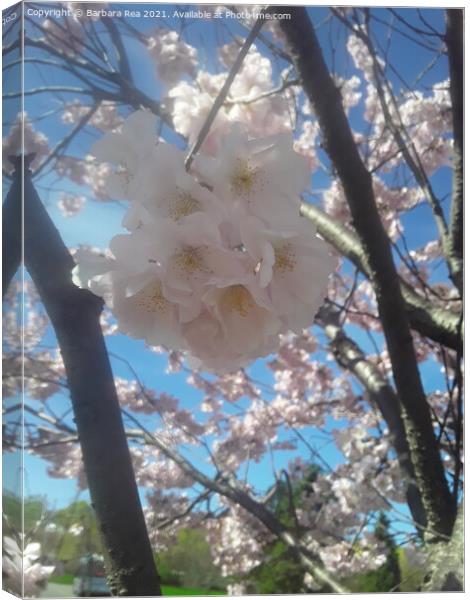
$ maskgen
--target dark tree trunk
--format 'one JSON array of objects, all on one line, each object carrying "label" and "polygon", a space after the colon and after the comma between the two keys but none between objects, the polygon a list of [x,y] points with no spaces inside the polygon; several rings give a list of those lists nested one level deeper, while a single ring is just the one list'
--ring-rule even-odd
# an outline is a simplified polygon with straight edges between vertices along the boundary
[{"label": "dark tree trunk", "polygon": [[[72,283],[71,272],[74,262],[42,204],[31,181],[31,173],[27,169],[24,175],[24,253],[25,265],[37,288],[55,331],[66,370],[89,489],[107,557],[108,569],[108,583],[114,596],[161,596],[159,580],[141,506],[110,364],[99,321],[103,301],[88,291],[79,289]],[[7,284],[18,266],[18,225],[21,221],[21,168],[19,160],[13,182],[4,207],[4,227],[8,233],[5,251],[8,256]]]}]

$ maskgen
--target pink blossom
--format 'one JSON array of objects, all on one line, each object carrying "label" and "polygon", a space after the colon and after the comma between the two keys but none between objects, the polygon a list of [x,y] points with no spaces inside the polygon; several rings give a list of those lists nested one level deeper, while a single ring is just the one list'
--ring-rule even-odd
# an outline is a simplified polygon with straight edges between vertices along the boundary
[{"label": "pink blossom", "polygon": [[149,36],[147,44],[149,52],[156,63],[158,76],[160,80],[168,86],[172,86],[180,80],[183,75],[187,74],[191,76],[195,75],[198,58],[196,49],[183,41],[176,31],[168,31],[158,28],[153,35]]},{"label": "pink blossom", "polygon": [[[18,113],[15,122],[12,124],[7,137],[3,138],[2,145],[2,151],[5,158],[4,165],[4,169],[9,173],[13,172],[14,168],[12,164],[7,159],[12,156],[27,155],[34,154],[35,157],[31,164],[31,170],[37,168],[44,158],[48,155],[50,150],[48,139],[43,133],[36,131],[26,113]],[[24,147],[22,140],[24,134]]]},{"label": "pink blossom", "polygon": [[[109,101],[102,101],[87,123],[102,131],[109,131],[115,129],[121,125],[123,120],[118,113],[116,103]],[[90,107],[82,104],[79,100],[65,104],[62,116],[62,121],[67,124],[74,124],[90,112]]]},{"label": "pink blossom", "polygon": [[57,204],[62,213],[66,217],[72,217],[79,213],[82,209],[87,199],[83,196],[79,196],[68,194],[62,194]]}]

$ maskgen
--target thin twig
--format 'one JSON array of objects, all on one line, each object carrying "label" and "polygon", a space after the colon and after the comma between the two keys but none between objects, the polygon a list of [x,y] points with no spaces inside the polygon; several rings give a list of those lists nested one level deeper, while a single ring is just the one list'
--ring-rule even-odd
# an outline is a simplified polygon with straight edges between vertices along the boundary
[{"label": "thin twig", "polygon": [[[246,39],[229,73],[225,82],[213,104],[211,109],[202,127],[200,132],[185,161],[186,170],[189,170],[195,156],[201,147],[205,139],[209,132],[210,128],[216,117],[226,98],[234,79],[242,66],[244,59],[262,27],[265,19],[261,18],[257,20]],[[268,13],[268,9],[263,9],[262,14]]]}]

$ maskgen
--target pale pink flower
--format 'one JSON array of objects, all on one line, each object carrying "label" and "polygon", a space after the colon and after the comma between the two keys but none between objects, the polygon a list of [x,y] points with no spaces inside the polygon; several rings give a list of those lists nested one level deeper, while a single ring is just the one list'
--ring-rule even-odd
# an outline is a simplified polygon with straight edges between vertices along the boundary
[{"label": "pale pink flower", "polygon": [[85,287],[104,298],[116,319],[121,331],[133,337],[144,339],[150,344],[161,344],[170,348],[181,349],[185,346],[180,334],[178,307],[166,299],[162,291],[161,269],[157,265],[141,259],[145,252],[144,245],[135,241],[128,236],[118,236],[112,240],[111,249],[116,258],[92,257],[84,252],[78,252],[76,256],[77,266],[74,270],[74,282],[81,287]]},{"label": "pale pink flower", "polygon": [[[190,145],[194,143],[213,105],[214,100],[225,79],[225,75],[213,75],[200,71],[196,79],[196,85],[183,81],[169,90],[168,95],[171,102],[172,112],[172,119],[176,130],[182,135],[187,137]],[[204,142],[203,147],[204,152],[212,154],[216,151],[218,144],[218,137],[229,130],[230,124],[226,111],[220,109]],[[213,85],[216,80],[217,85]]]},{"label": "pale pink flower", "polygon": [[214,288],[208,291],[204,297],[205,304],[211,307],[223,330],[228,348],[241,355],[245,353],[249,356],[257,355],[261,356],[273,351],[278,345],[278,335],[281,331],[282,325],[280,320],[268,310],[259,306],[250,292],[248,287],[240,284],[235,284],[226,287]]},{"label": "pale pink flower", "polygon": [[[117,106],[114,102],[108,101],[102,101],[97,109],[87,123],[102,131],[109,131],[115,129],[121,125],[123,121],[122,117],[118,113]],[[79,100],[65,104],[63,113],[61,118],[64,123],[71,124],[77,123],[82,118],[90,111],[90,106],[83,105]]]},{"label": "pale pink flower", "polygon": [[107,179],[107,190],[111,197],[128,199],[138,192],[141,183],[140,174],[152,159],[154,149],[157,143],[156,128],[157,117],[148,110],[140,110],[131,114],[124,122],[119,132],[109,132],[94,144],[92,150],[93,155],[100,161],[111,163],[117,167]]},{"label": "pale pink flower", "polygon": [[62,213],[66,217],[72,217],[78,214],[83,208],[86,202],[86,198],[83,196],[78,196],[70,194],[62,194],[57,204]]},{"label": "pale pink flower", "polygon": [[[34,170],[50,152],[48,139],[43,133],[36,130],[29,119],[26,113],[18,113],[15,121],[12,125],[7,136],[2,141],[2,151],[4,159],[4,169],[9,173],[13,172],[14,168],[8,159],[11,156],[20,156],[23,152],[25,156],[33,154],[36,156],[31,164],[31,169]],[[24,148],[22,145],[22,139],[24,131]]]},{"label": "pale pink flower", "polygon": [[309,167],[312,172],[318,169],[320,165],[316,150],[317,139],[319,135],[319,126],[317,122],[314,123],[310,121],[303,121],[301,128],[301,133],[294,141],[293,147],[295,152],[307,158],[309,163]]},{"label": "pale pink flower", "polygon": [[257,276],[257,283],[263,292],[257,290],[254,294],[260,304],[266,306],[281,318],[289,329],[300,334],[304,328],[312,325],[316,313],[324,300],[329,276],[335,267],[337,261],[329,254],[327,244],[315,235],[310,223],[306,222],[300,215],[290,223],[286,223],[284,231],[275,231],[267,227],[255,217],[247,217],[242,224],[242,240],[247,251],[258,265]]},{"label": "pale pink flower", "polygon": [[159,28],[148,39],[147,46],[150,53],[156,64],[158,77],[165,85],[172,86],[177,82],[186,74],[191,76],[195,75],[198,60],[197,51],[194,47],[184,42],[176,31],[169,31]]},{"label": "pale pink flower", "polygon": [[222,240],[216,220],[201,212],[197,212],[180,225],[162,220],[154,224],[144,224],[138,234],[144,236],[152,243],[154,238],[159,241],[154,244],[154,259],[158,261],[162,268],[164,290],[167,297],[182,304],[195,303],[195,295],[201,294],[210,286],[223,286],[247,281],[249,274],[250,263],[245,253],[223,247]]},{"label": "pale pink flower", "polygon": [[[221,109],[220,109],[202,148],[205,153],[213,155],[218,150],[220,134],[226,134],[232,123],[241,122],[252,137],[258,137],[290,131],[292,126],[288,99],[280,94],[274,94],[260,99],[261,95],[272,91],[275,85],[272,79],[272,67],[270,61],[252,46],[232,84],[229,96]],[[190,144],[194,143],[218,93],[226,80],[228,73],[212,74],[205,71],[199,71],[193,84],[183,81],[170,89],[168,94],[174,123],[176,130],[189,139]],[[222,53],[228,62],[238,53],[239,47],[235,44],[222,47]]]},{"label": "pale pink flower", "polygon": [[262,139],[250,140],[242,127],[234,125],[229,135],[222,140],[217,157],[213,158],[200,155],[194,160],[194,170],[202,182],[210,185],[215,193],[228,204],[241,209],[269,222],[279,224],[291,219],[298,214],[300,207],[300,194],[309,186],[310,174],[306,160],[292,150],[292,137],[286,133]]},{"label": "pale pink flower", "polygon": [[128,199],[132,201],[128,212],[123,221],[124,226],[132,230],[149,218],[170,220],[178,224],[184,224],[193,214],[205,212],[215,217],[221,214],[222,208],[220,201],[206,188],[202,187],[191,175],[187,173],[184,165],[185,153],[172,146],[161,141],[152,151],[152,155],[147,158],[152,160],[151,167],[141,169],[138,184],[128,191]]}]

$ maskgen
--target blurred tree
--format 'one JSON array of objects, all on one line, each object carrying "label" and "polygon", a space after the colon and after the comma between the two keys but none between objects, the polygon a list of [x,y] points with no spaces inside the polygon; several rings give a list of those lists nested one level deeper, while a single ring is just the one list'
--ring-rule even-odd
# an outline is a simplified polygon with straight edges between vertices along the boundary
[{"label": "blurred tree", "polygon": [[206,540],[203,532],[197,529],[184,528],[179,530],[174,544],[170,549],[159,554],[157,562],[159,573],[163,583],[188,587],[197,587],[205,589],[224,589],[225,584],[219,568],[215,566],[209,544]]},{"label": "blurred tree", "polygon": [[390,525],[390,521],[384,513],[380,513],[375,528],[374,532],[377,539],[384,543],[388,551],[386,561],[377,569],[364,573],[349,577],[344,582],[352,592],[380,592],[401,591],[400,586],[402,579],[400,564],[397,546],[389,529]]}]

